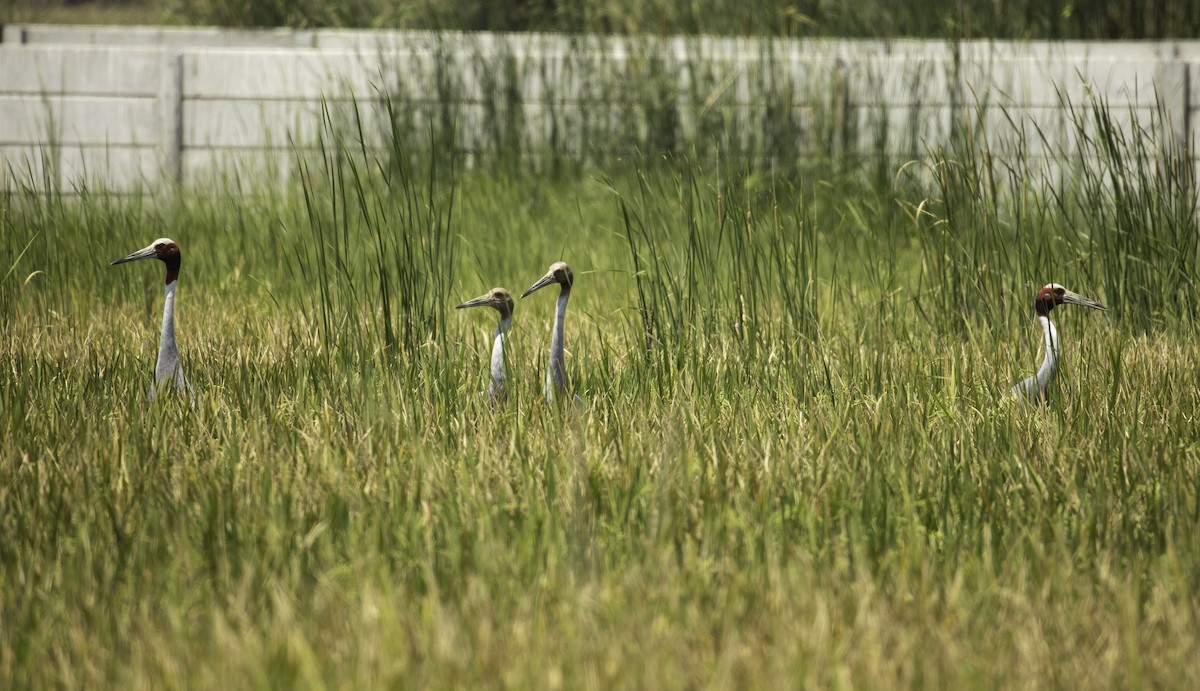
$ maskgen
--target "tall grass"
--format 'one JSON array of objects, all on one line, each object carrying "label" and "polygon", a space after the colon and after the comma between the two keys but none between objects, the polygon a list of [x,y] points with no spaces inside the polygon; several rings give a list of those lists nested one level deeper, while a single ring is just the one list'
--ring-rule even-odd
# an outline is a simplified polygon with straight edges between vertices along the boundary
[{"label": "tall grass", "polygon": [[[303,156],[298,158],[307,229],[312,235],[312,244],[302,241],[295,260],[300,278],[315,281],[322,288],[314,298],[311,311],[319,314],[323,340],[327,348],[348,347],[361,355],[380,348],[386,355],[413,358],[426,343],[445,346],[444,311],[439,301],[453,283],[457,238],[450,232],[456,191],[455,156],[427,158],[424,171],[414,169],[411,157],[392,125],[387,150],[368,150],[367,134],[359,123],[352,138],[343,136],[329,107],[325,107],[318,142],[320,167],[315,171]],[[347,320],[336,325],[334,315],[360,310],[365,303],[379,308],[366,311],[372,333],[360,331],[365,322]],[[389,122],[396,123],[397,114],[388,102]],[[368,242],[372,252],[364,253],[357,243]],[[359,294],[367,286],[374,287],[371,293]],[[449,171],[439,171],[439,165],[449,165]]]},{"label": "tall grass", "polygon": [[[431,148],[462,154],[464,164],[533,169],[551,174],[582,174],[597,165],[662,157],[745,162],[755,172],[768,171],[778,177],[794,177],[806,159],[857,169],[864,159],[883,164],[902,147],[889,142],[887,117],[858,122],[860,105],[852,105],[850,81],[855,78],[860,95],[873,89],[870,64],[853,74],[832,51],[805,52],[805,45],[766,41],[686,41],[648,37],[482,35],[415,34],[400,42],[383,37],[368,60],[378,65],[377,96],[340,115],[350,133],[363,128],[370,147],[389,148],[393,139],[409,158]],[[914,116],[903,131],[892,131],[895,140],[905,142],[907,156],[919,153],[916,144],[929,134],[926,121]],[[907,86],[920,89],[922,75],[916,74]],[[890,177],[887,166],[879,165],[880,178]]]},{"label": "tall grass", "polygon": [[[472,168],[434,137],[419,151],[356,120],[349,127],[327,112],[321,138],[286,193],[234,197],[221,189],[170,199],[8,190],[0,199],[0,311],[0,673],[7,686],[654,686],[1193,686],[1200,677],[1196,585],[1200,580],[1200,466],[1194,414],[1200,402],[1192,286],[1164,239],[1181,232],[1193,182],[1122,153],[1163,150],[1154,124],[1088,150],[1066,176],[1043,175],[1031,158],[1001,164],[993,133],[959,137],[921,174],[877,175],[896,161],[816,160],[785,168],[685,152],[546,170],[481,159]],[[519,293],[558,258],[570,262],[577,277],[567,317],[567,360],[582,408],[556,410],[539,401],[553,300],[540,293],[518,302],[507,348],[512,398],[494,411],[475,394],[486,383],[493,319],[451,308],[497,283]],[[200,401],[145,403],[161,307],[161,266],[106,264],[164,233],[182,244],[178,337]],[[1056,311],[1066,354],[1052,408],[1000,406],[996,399],[1035,365],[1040,339],[1029,308],[1034,289],[1053,279],[1112,305],[1110,316]],[[1166,278],[1134,287],[1142,262]],[[1107,221],[1078,230],[1081,211]],[[1132,306],[1163,305],[1144,320]]]},{"label": "tall grass", "polygon": [[1106,103],[1097,103],[1093,107],[1072,113],[1081,145],[1078,156],[1085,161],[1098,161],[1099,165],[1080,165],[1089,174],[1081,176],[1081,191],[1072,216],[1090,249],[1091,268],[1124,297],[1123,312],[1131,324],[1143,330],[1172,321],[1194,322],[1198,316],[1197,269],[1200,256],[1200,224],[1197,219],[1197,189],[1190,144],[1176,136],[1162,108],[1152,112],[1149,122],[1141,122],[1131,112],[1132,128],[1116,117]]},{"label": "tall grass", "polygon": [[[662,389],[679,369],[693,368],[713,342],[732,341],[751,359],[765,349],[777,352],[783,367],[806,361],[819,330],[817,311],[818,226],[808,195],[813,193],[779,179],[777,188],[759,189],[760,182],[743,173],[723,174],[715,180],[701,178],[695,163],[684,161],[668,175],[651,175],[638,170],[636,188],[624,192],[614,186],[616,202],[628,244],[637,294],[640,346]],[[667,207],[660,203],[665,198],[675,202]]]},{"label": "tall grass", "polygon": [[975,317],[1011,329],[1010,311],[1001,296],[1025,299],[1039,276],[1061,275],[1087,285],[1104,285],[1120,298],[1112,305],[1128,328],[1146,331],[1153,324],[1191,324],[1197,303],[1197,192],[1188,145],[1179,139],[1163,110],[1116,112],[1102,101],[1074,105],[1064,99],[1066,126],[1061,130],[1045,130],[999,106],[1005,125],[989,132],[984,106],[978,106],[948,147],[937,149],[929,169],[938,195],[909,207],[923,249],[924,281],[942,295],[959,294],[964,302],[961,310],[930,310],[934,322],[950,329],[961,328]]}]

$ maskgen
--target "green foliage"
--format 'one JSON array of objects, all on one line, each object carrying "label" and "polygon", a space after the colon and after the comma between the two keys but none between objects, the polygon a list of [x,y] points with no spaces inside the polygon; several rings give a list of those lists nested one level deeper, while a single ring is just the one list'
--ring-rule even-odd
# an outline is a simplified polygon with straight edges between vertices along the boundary
[{"label": "green foliage", "polygon": [[174,4],[173,10],[187,23],[232,27],[265,28],[279,27],[304,28],[358,26],[368,27],[373,25],[383,7],[379,0],[338,0],[332,3],[321,0],[191,0]]},{"label": "green foliage", "polygon": [[481,0],[165,0],[0,0],[0,20],[15,22],[108,23],[176,23],[259,28],[280,27],[303,28],[342,27],[514,32],[538,31],[624,35],[700,34],[807,37],[1061,39],[1112,40],[1190,39],[1200,33],[1200,16],[1191,3],[1156,0],[862,0],[847,3],[822,0],[730,2],[726,0],[581,0],[510,0],[504,3]]},{"label": "green foliage", "polygon": [[[101,686],[463,687],[926,686],[1193,687],[1199,678],[1200,489],[1200,365],[1185,213],[1195,183],[1167,175],[1157,126],[1099,138],[1063,178],[1019,162],[1000,165],[981,132],[957,139],[926,168],[883,160],[816,159],[777,168],[756,159],[675,154],[541,169],[483,157],[471,168],[435,134],[417,150],[392,112],[386,146],[327,112],[320,149],[303,158],[292,187],[239,197],[216,188],[170,199],[19,189],[0,195],[0,673],[6,687]],[[508,349],[511,400],[493,410],[475,394],[486,385],[492,318],[452,306],[497,284],[519,293],[561,258],[577,276],[567,319],[567,363],[584,407],[549,410],[539,396],[553,302],[540,293],[518,302]],[[161,267],[148,262],[110,267],[107,262],[164,234],[182,245],[178,337],[199,401],[145,401],[161,311]],[[1056,310],[1066,358],[1050,407],[1029,410],[996,402],[1012,383],[1035,367],[1040,343],[1028,301],[1050,279],[1109,303],[1109,315]]]},{"label": "green foliage", "polygon": [[987,0],[875,0],[851,2],[828,2],[823,0],[732,2],[725,0],[613,0],[574,2],[566,0],[511,0],[503,4],[478,0],[419,0],[411,3],[392,0],[340,0],[336,2],[250,2],[246,0],[207,0],[177,5],[177,11],[191,22],[232,26],[346,26],[450,29],[472,31],[541,31],[625,34],[694,34],[796,36],[1046,39],[1140,39],[1191,38],[1200,30],[1200,15],[1186,2],[1123,0],[1019,0],[1010,3]]}]

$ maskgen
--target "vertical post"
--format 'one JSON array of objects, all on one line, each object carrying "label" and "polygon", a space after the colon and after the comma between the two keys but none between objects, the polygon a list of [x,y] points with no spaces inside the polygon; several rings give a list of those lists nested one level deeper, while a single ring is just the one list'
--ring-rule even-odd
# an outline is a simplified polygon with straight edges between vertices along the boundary
[{"label": "vertical post", "polygon": [[12,24],[14,25],[4,25],[0,26],[0,42],[14,45],[26,43],[25,28],[21,25]]},{"label": "vertical post", "polygon": [[831,113],[834,119],[833,128],[833,138],[831,150],[835,156],[843,156],[849,151],[855,123],[851,120],[856,114],[851,102],[851,93],[850,80],[854,77],[851,66],[847,60],[839,56],[836,60],[833,71]]},{"label": "vertical post", "polygon": [[1193,162],[1191,183],[1195,186],[1200,179],[1200,163],[1197,163],[1197,154],[1193,147],[1193,138],[1195,134],[1192,129],[1192,116],[1196,109],[1194,103],[1199,91],[1193,81],[1198,75],[1194,65],[1188,62],[1184,62],[1186,94],[1185,98],[1186,116],[1185,138],[1184,143]]},{"label": "vertical post", "polygon": [[1172,55],[1159,57],[1153,76],[1155,105],[1163,133],[1167,140],[1160,143],[1164,150],[1159,154],[1168,160],[1173,160],[1183,169],[1175,171],[1190,180],[1196,171],[1190,145],[1190,119],[1191,113],[1189,72],[1187,63],[1179,57],[1176,49]]},{"label": "vertical post", "polygon": [[163,48],[158,93],[159,136],[158,147],[160,174],[160,181],[180,185],[183,181],[182,158],[183,139],[182,66],[182,55],[174,50]]},{"label": "vertical post", "polygon": [[1164,120],[1162,124],[1175,140],[1172,144],[1184,147],[1187,143],[1189,124],[1189,95],[1188,72],[1186,63],[1177,57],[1159,59],[1153,78],[1153,86],[1158,107]]},{"label": "vertical post", "polygon": [[[1193,138],[1195,134],[1192,127],[1192,117],[1196,110],[1195,100],[1200,96],[1200,92],[1193,80],[1200,76],[1192,62],[1186,61],[1181,61],[1183,66],[1185,93],[1184,97],[1185,119],[1183,144],[1188,154],[1191,165],[1191,175],[1190,182],[1194,186],[1200,182],[1200,161],[1193,147]],[[1196,214],[1200,214],[1199,209]]]}]

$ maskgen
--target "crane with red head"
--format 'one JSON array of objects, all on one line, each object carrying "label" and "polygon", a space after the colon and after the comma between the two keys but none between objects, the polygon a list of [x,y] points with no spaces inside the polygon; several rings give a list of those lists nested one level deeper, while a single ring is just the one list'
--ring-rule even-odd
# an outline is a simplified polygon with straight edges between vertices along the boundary
[{"label": "crane with red head", "polygon": [[1058,305],[1077,305],[1100,311],[1108,310],[1102,304],[1073,292],[1056,283],[1052,283],[1043,287],[1037,294],[1034,302],[1038,320],[1042,328],[1045,342],[1045,354],[1042,364],[1036,373],[1012,387],[1010,395],[1021,401],[1036,404],[1045,400],[1046,391],[1056,374],[1060,355],[1060,343],[1057,329],[1050,319],[1050,312]]},{"label": "crane with red head", "polygon": [[164,308],[158,355],[155,371],[155,378],[150,390],[150,397],[152,401],[157,391],[169,386],[180,392],[186,391],[190,394],[192,389],[185,378],[175,338],[175,297],[181,265],[181,252],[177,243],[168,238],[160,238],[144,248],[112,262],[112,266],[137,260],[156,259],[163,262],[166,270]]}]

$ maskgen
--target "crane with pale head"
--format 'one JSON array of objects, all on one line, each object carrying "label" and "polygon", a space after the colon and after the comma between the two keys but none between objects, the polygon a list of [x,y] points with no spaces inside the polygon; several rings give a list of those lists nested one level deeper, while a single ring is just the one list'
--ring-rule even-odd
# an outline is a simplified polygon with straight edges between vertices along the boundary
[{"label": "crane with pale head", "polygon": [[[522,294],[522,299],[536,291],[548,286],[558,284],[560,288],[553,325],[550,354],[543,393],[548,403],[553,403],[556,394],[564,394],[568,386],[565,362],[564,327],[567,307],[574,281],[572,270],[566,263],[560,261],[551,265],[546,274]],[[579,398],[575,397],[577,403],[581,402]]]},{"label": "crane with pale head", "polygon": [[491,379],[486,395],[492,405],[506,398],[505,382],[506,378],[504,356],[504,340],[511,327],[514,301],[508,290],[497,286],[485,294],[458,305],[455,309],[465,309],[479,307],[491,307],[499,312],[499,322],[495,331],[490,365]]}]

